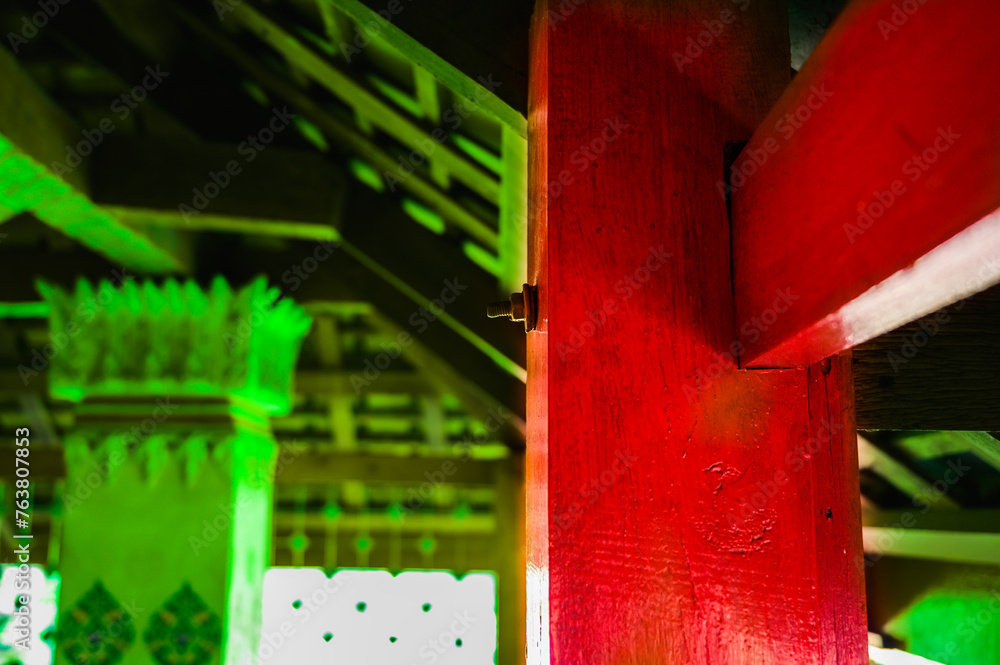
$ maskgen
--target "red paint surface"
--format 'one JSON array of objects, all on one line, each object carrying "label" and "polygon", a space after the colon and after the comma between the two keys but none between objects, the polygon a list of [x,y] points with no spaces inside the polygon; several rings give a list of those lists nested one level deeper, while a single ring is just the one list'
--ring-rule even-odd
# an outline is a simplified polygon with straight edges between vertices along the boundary
[{"label": "red paint surface", "polygon": [[[531,188],[537,207],[530,229],[529,280],[540,288],[540,323],[528,340],[528,541],[529,575],[528,663],[599,665],[867,664],[857,470],[849,358],[837,358],[826,375],[818,368],[744,372],[719,357],[739,341],[730,280],[728,221],[714,184],[722,174],[724,141],[745,139],[777,98],[787,79],[787,35],[781,0],[754,3],[744,12],[727,0],[660,3],[589,0],[551,29],[536,15],[531,78]],[[681,74],[672,60],[711,21],[735,6],[735,18]],[[600,136],[610,121],[629,125],[582,170],[579,150]],[[642,269],[660,252],[673,255],[642,280]],[[545,191],[565,170],[567,185]]]},{"label": "red paint surface", "polygon": [[[835,24],[748,144],[737,165],[752,173],[733,193],[734,256],[738,322],[751,322],[768,309],[777,290],[791,289],[798,301],[749,344],[744,366],[801,366],[856,344],[968,295],[970,283],[978,291],[1000,277],[1000,271],[985,264],[1000,255],[1000,233],[989,234],[990,251],[983,253],[982,241],[970,240],[948,251],[969,258],[937,273],[904,271],[888,298],[864,293],[1000,207],[1000,52],[997,48],[996,26],[1000,19],[1000,3],[993,0],[899,2],[895,0],[856,1]],[[789,122],[785,116],[798,113],[804,122]]]}]

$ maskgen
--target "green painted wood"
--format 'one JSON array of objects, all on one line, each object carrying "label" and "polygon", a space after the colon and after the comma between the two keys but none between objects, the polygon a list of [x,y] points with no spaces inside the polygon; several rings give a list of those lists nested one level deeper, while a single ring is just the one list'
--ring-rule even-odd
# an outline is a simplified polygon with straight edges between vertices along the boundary
[{"label": "green painted wood", "polygon": [[[235,62],[264,87],[288,102],[293,107],[315,123],[344,149],[361,157],[383,185],[383,173],[394,173],[400,164],[369,138],[332,115],[287,81],[263,66],[215,28],[208,26],[182,8],[174,7],[174,11],[190,28],[225,56]],[[398,183],[398,187],[425,201],[437,210],[454,226],[491,249],[497,246],[497,233],[485,220],[450,198],[449,194],[419,174],[414,173]]]},{"label": "green painted wood", "polygon": [[[872,471],[884,478],[906,496],[915,499],[922,496],[934,495],[932,488],[932,483],[878,447],[863,436],[858,435],[858,454],[860,468]],[[935,503],[935,507],[940,509],[955,510],[960,507],[956,501],[945,494]]]},{"label": "green painted wood", "polygon": [[527,247],[528,185],[527,177],[528,167],[528,155],[527,142],[519,135],[509,128],[504,128],[502,136],[502,190],[500,204],[498,257],[500,269],[499,281],[502,289],[511,293],[520,291],[527,276]]},{"label": "green painted wood", "polygon": [[357,82],[349,75],[323,59],[263,14],[245,2],[234,8],[233,17],[291,62],[295,63],[312,78],[337,96],[347,101],[375,124],[414,151],[438,161],[449,169],[453,176],[488,201],[496,204],[499,194],[497,181],[445,145],[430,138],[427,131],[405,117]]},{"label": "green painted wood", "polygon": [[[511,129],[522,138],[527,137],[527,123],[525,117],[480,83],[426,47],[383,16],[358,0],[317,0],[320,5],[332,5],[348,16],[358,25],[364,26],[374,20],[379,27],[379,35],[402,55],[419,67],[424,69],[461,97],[478,100],[478,106],[486,113]],[[399,13],[389,9],[390,18]],[[480,72],[484,76],[492,72]]]},{"label": "green painted wood", "polygon": [[889,563],[886,570],[880,571],[886,562],[879,562],[871,573],[885,578],[874,582],[876,588],[910,600],[885,626],[885,631],[902,640],[907,651],[937,662],[958,665],[994,665],[1000,661],[1000,632],[996,628],[1000,612],[1000,574],[996,566],[972,566],[931,564],[922,562]]},{"label": "green painted wood", "polygon": [[[263,576],[268,563],[273,480],[270,474],[278,448],[268,433],[244,427],[238,417],[206,434],[203,420],[188,418],[183,405],[165,412],[161,402],[147,401],[142,412],[126,423],[117,417],[119,405],[105,401],[104,412],[116,418],[103,422],[97,417],[76,428],[64,441],[67,462],[60,561],[62,626],[72,627],[80,616],[83,628],[59,639],[55,665],[71,665],[73,653],[114,648],[122,653],[121,665],[149,665],[155,652],[166,657],[177,650],[177,635],[170,629],[170,615],[179,616],[169,605],[181,596],[194,594],[208,616],[199,617],[186,637],[201,648],[192,665],[236,664],[255,656],[259,642]],[[119,604],[126,613],[102,612],[95,607],[94,589],[107,590],[107,603]],[[158,424],[150,434],[129,435],[148,421]]]},{"label": "green painted wood", "polygon": [[[75,122],[41,92],[8,52],[0,50],[0,158],[0,212],[31,212],[40,220],[120,264],[132,269],[152,273],[186,272],[190,266],[185,243],[173,231],[143,232],[130,227],[89,200],[87,186],[88,156],[94,148],[93,142],[85,136]],[[100,128],[90,130],[100,134]]]}]

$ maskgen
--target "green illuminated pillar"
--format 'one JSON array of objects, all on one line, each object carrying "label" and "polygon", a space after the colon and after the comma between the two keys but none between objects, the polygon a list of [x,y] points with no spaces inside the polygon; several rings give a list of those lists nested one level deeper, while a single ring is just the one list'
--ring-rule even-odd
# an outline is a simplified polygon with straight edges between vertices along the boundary
[{"label": "green illuminated pillar", "polygon": [[269,416],[290,410],[293,371],[301,342],[311,322],[302,310],[259,281],[235,293],[220,279],[206,291],[193,284],[168,281],[160,286],[128,280],[120,285],[79,283],[72,294],[43,284],[39,287],[52,309],[49,379],[52,395],[77,401],[74,430],[64,440],[67,467],[60,574],[62,578],[56,664],[241,665],[257,662],[263,575],[269,561],[273,468],[277,447],[270,430]]},{"label": "green illuminated pillar", "polygon": [[995,665],[1000,662],[1000,572],[994,567],[953,565],[948,567],[931,587],[923,592],[898,616],[887,624],[886,629],[889,633],[904,640],[906,648],[910,652],[947,665]]}]

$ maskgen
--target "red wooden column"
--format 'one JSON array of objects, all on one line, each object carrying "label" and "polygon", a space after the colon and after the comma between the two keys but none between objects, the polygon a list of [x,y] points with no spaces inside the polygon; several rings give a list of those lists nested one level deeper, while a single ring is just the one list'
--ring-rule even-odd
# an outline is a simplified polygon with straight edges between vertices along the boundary
[{"label": "red wooden column", "polygon": [[[856,451],[849,360],[845,355],[805,369],[738,370],[732,357],[746,341],[735,317],[732,293],[729,222],[715,185],[722,175],[724,142],[747,139],[788,82],[787,22],[782,0],[542,1],[536,11],[532,55],[530,281],[538,286],[540,321],[528,341],[528,662],[567,665],[762,665],[867,663]],[[775,316],[789,308],[775,293]]]}]

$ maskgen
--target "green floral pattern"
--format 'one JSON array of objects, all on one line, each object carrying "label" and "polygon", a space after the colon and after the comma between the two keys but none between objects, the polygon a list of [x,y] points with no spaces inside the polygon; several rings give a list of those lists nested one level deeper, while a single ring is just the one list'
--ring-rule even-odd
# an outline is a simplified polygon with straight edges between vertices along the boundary
[{"label": "green floral pattern", "polygon": [[212,662],[221,645],[221,621],[186,582],[153,617],[143,637],[154,659],[161,665],[203,665]]}]

